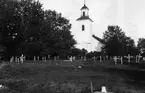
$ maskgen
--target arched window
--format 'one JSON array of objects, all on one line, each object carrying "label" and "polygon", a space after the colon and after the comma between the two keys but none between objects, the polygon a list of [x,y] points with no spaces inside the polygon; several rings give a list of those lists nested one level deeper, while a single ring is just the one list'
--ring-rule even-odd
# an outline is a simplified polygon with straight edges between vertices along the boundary
[{"label": "arched window", "polygon": [[85,16],[85,12],[83,12],[83,16]]},{"label": "arched window", "polygon": [[82,26],[82,31],[86,30],[85,29],[85,26],[83,24]]}]

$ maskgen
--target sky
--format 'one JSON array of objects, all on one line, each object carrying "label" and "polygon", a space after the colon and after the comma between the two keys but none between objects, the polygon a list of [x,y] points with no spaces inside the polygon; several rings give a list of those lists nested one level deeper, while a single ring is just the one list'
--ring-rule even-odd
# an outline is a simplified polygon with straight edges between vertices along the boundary
[{"label": "sky", "polygon": [[[90,18],[94,21],[93,24],[93,34],[94,34],[99,37],[102,38],[103,32],[105,32],[106,29],[107,31],[107,26],[110,25],[119,25],[126,34],[126,35],[132,37],[137,43],[138,38],[143,37],[145,37],[145,0],[86,0],[86,4],[89,9],[89,14]],[[72,27],[71,31],[73,35],[73,31],[77,30],[74,25],[76,23],[76,19],[80,17],[81,12],[80,9],[83,5],[84,4],[84,0],[38,0],[43,4],[43,8],[46,9],[56,10],[57,12],[62,14],[62,16],[70,20],[71,25],[72,23]]]}]

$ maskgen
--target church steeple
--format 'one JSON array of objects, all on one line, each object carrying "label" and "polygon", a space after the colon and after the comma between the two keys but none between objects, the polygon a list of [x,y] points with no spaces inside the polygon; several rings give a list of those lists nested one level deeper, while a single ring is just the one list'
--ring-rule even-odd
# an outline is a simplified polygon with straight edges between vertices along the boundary
[{"label": "church steeple", "polygon": [[77,19],[77,21],[80,20],[89,20],[93,22],[89,17],[89,9],[86,5],[86,0],[84,0],[84,4],[82,8],[81,9],[81,17]]},{"label": "church steeple", "polygon": [[81,49],[85,49],[89,52],[92,51],[92,42],[91,44],[92,40],[92,27],[93,21],[90,19],[89,14],[89,9],[86,5],[86,1],[84,0],[84,2],[83,6],[82,6],[80,11],[81,13],[80,17],[76,20],[77,25],[76,23],[77,28],[76,35],[77,44],[76,47]]}]

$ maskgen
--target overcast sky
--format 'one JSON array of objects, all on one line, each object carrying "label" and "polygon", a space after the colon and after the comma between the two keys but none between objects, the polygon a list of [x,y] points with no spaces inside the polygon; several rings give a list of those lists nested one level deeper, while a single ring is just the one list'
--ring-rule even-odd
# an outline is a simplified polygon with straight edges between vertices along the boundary
[{"label": "overcast sky", "polygon": [[[93,33],[97,36],[101,38],[103,33],[107,28],[108,25],[119,25],[125,32],[127,36],[130,36],[137,41],[139,37],[145,37],[145,0],[86,0],[86,4],[90,10],[89,11],[89,15],[94,22],[93,23]],[[74,25],[76,21],[76,19],[80,17],[80,13],[81,13],[80,9],[83,5],[84,4],[84,0],[39,0],[43,5],[44,9],[48,9],[55,10],[60,13],[62,13],[62,16],[67,17],[65,18],[69,19],[72,24],[72,28],[71,30],[72,32],[76,30],[77,30]]]}]

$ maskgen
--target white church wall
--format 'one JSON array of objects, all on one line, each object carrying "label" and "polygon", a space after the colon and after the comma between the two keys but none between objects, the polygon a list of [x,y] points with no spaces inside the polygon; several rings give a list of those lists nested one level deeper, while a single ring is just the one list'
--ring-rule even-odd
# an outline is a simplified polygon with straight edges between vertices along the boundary
[{"label": "white church wall", "polygon": [[[91,37],[90,39],[92,32],[91,34],[92,30],[91,32],[91,27],[92,23],[90,22],[88,21],[90,20],[85,20],[83,21],[78,21],[77,23],[77,27],[76,25],[77,29],[77,33],[76,36],[77,40],[79,43],[84,42],[90,43],[89,42],[91,41]],[[86,26],[85,27],[84,31],[82,31],[82,25]]]}]

